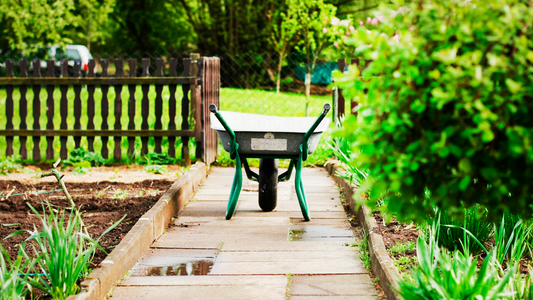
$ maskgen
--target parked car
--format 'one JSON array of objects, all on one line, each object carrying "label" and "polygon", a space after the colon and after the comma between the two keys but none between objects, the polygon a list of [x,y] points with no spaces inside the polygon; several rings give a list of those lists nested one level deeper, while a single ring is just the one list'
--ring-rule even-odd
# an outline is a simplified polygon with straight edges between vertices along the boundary
[{"label": "parked car", "polygon": [[[76,60],[81,61],[81,68],[84,73],[88,71],[88,64],[90,59],[94,59],[87,47],[83,45],[66,45],[64,49],[57,45],[55,45],[49,48],[48,53],[49,57],[56,60],[56,65],[60,66],[59,65],[62,59],[68,59],[68,64],[72,69]],[[41,67],[46,68],[47,64],[44,60],[41,63]],[[96,73],[96,64],[93,71]],[[69,69],[69,76],[71,75],[70,73],[71,71]]]}]

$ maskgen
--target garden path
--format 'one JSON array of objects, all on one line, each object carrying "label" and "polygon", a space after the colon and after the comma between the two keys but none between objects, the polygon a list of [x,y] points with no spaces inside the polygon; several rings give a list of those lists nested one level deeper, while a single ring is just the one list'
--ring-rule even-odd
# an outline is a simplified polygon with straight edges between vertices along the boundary
[{"label": "garden path", "polygon": [[306,191],[312,220],[304,223],[294,188],[294,180],[278,184],[278,206],[273,212],[262,212],[257,202],[258,184],[244,178],[243,187],[235,216],[227,222],[224,217],[234,172],[233,168],[214,168],[198,192],[172,223],[170,228],[156,241],[132,270],[128,277],[114,288],[111,299],[303,299],[377,299],[377,294],[367,271],[360,260],[357,248],[346,246],[355,242],[352,230],[341,203],[339,190],[323,168],[304,169],[302,177]]}]

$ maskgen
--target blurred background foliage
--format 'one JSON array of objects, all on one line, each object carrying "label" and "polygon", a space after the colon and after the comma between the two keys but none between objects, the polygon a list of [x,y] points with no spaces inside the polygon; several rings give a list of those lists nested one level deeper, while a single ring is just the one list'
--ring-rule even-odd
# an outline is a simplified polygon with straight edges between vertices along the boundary
[{"label": "blurred background foliage", "polygon": [[[197,52],[203,55],[226,54],[230,55],[269,51],[276,52],[269,40],[273,30],[282,21],[280,13],[287,11],[290,1],[286,0],[257,0],[251,1],[235,0],[77,0],[3,0],[0,6],[0,62],[7,56],[12,58],[36,56],[45,59],[46,51],[37,54],[37,49],[52,45],[79,44],[87,46],[95,57],[102,57],[99,53],[148,53]],[[358,20],[364,20],[369,12],[384,0],[329,0],[325,3],[334,5],[337,9],[336,15],[340,18],[351,17]]]}]

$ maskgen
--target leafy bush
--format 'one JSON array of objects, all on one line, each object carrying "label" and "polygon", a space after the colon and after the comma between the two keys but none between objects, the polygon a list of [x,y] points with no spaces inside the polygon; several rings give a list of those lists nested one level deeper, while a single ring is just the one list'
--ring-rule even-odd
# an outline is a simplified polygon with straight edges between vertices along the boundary
[{"label": "leafy bush", "polygon": [[[338,75],[337,81],[347,97],[358,101],[357,116],[346,119],[344,136],[351,140],[358,169],[369,170],[370,181],[363,185],[371,196],[372,203],[384,198],[388,210],[399,218],[419,220],[431,212],[433,205],[446,209],[451,213],[460,213],[463,205],[468,208],[477,202],[489,208],[489,217],[495,220],[506,210],[527,218],[532,217],[533,175],[533,62],[533,4],[528,0],[479,1],[436,0],[415,0],[400,13],[382,7],[382,22],[374,28],[359,26],[347,42],[357,47],[356,52],[363,62],[372,61],[361,74],[356,66],[351,66],[346,77]],[[426,188],[431,191],[431,199],[424,197]],[[401,2],[395,1],[398,8]]]},{"label": "leafy bush", "polygon": [[68,159],[63,161],[63,170],[67,166],[73,166],[76,168],[76,172],[78,172],[82,174],[86,173],[91,166],[100,166],[105,164],[105,159],[99,153],[91,152],[86,149],[82,148],[78,148],[70,152]]},{"label": "leafy bush", "polygon": [[7,175],[12,172],[17,170],[17,169],[21,168],[21,164],[16,163],[15,156],[10,156],[6,157],[0,158],[0,175]]}]

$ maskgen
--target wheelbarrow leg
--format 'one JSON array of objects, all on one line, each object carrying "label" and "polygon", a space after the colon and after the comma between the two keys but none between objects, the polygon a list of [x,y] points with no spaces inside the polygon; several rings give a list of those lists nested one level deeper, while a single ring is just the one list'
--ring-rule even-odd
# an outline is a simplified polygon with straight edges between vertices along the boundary
[{"label": "wheelbarrow leg", "polygon": [[295,179],[295,188],[297,195],[299,203],[300,208],[305,221],[309,221],[310,219],[310,214],[308,209],[307,202],[301,176],[302,168],[302,155],[300,155],[298,159],[293,159],[295,167],[295,174],[296,172]]},{"label": "wheelbarrow leg", "polygon": [[228,204],[226,214],[226,220],[230,220],[234,214],[242,187],[242,165],[240,157],[238,153],[236,153],[235,177],[234,178],[232,187]]}]

